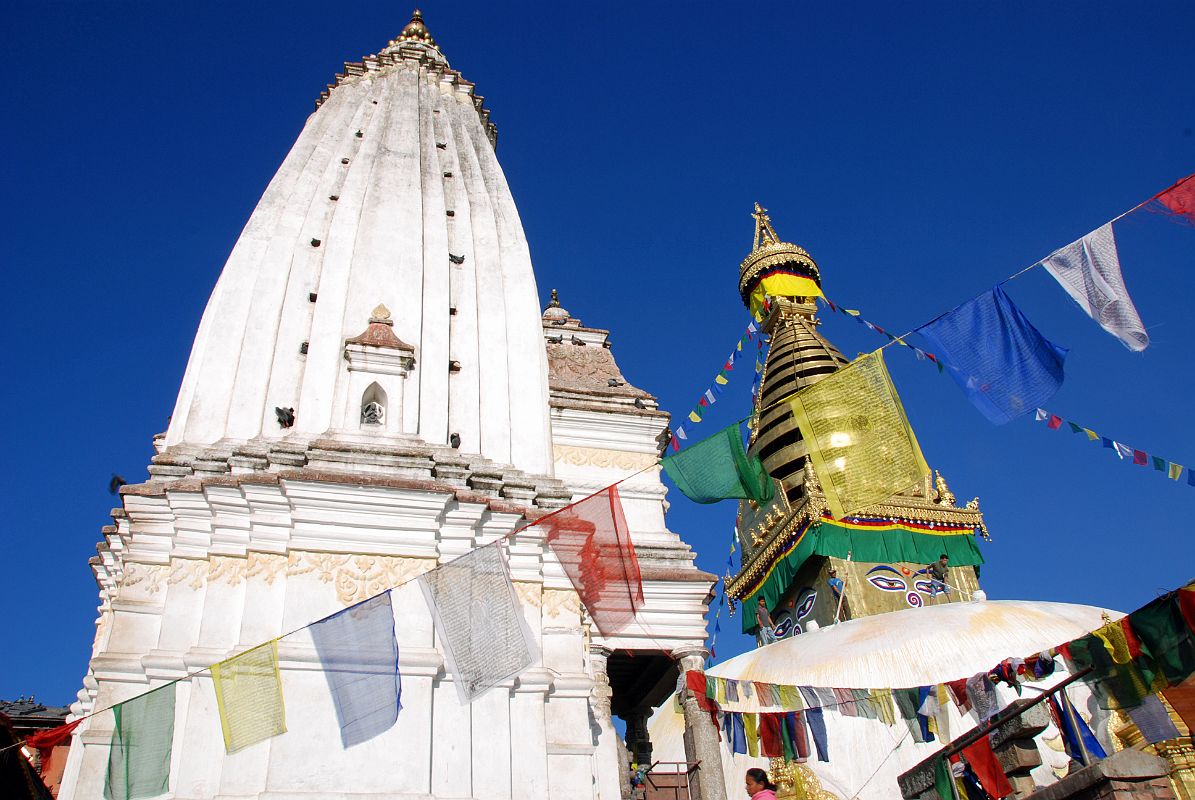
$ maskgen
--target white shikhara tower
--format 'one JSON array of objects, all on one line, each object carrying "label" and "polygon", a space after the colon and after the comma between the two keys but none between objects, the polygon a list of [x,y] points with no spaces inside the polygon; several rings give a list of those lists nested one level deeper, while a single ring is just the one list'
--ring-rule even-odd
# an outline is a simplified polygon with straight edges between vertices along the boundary
[{"label": "white shikhara tower", "polygon": [[[520,218],[494,150],[496,132],[472,84],[450,68],[417,13],[400,35],[378,54],[352,64],[329,87],[247,223],[206,306],[168,431],[157,439],[148,482],[127,487],[92,561],[101,601],[93,654],[74,713],[88,714],[195,671],[394,586],[647,466],[619,488],[644,579],[645,604],[634,629],[609,641],[598,635],[539,530],[532,527],[510,539],[511,576],[543,660],[466,706],[458,699],[423,596],[413,583],[393,593],[403,686],[403,710],[392,730],[351,750],[341,747],[333,706],[310,639],[300,633],[279,644],[288,733],[226,756],[209,673],[185,679],[178,686],[169,792],[172,798],[621,798],[627,782],[612,713],[627,719],[628,743],[642,761],[648,753],[645,718],[674,688],[679,668],[701,668],[706,630],[703,616],[713,577],[694,568],[692,551],[665,526],[665,490],[653,465],[668,418],[652,396],[627,384],[614,362],[606,331],[584,327],[555,302],[542,314]],[[111,714],[99,714],[77,729],[61,793],[66,800],[101,798],[113,721]],[[691,736],[689,760],[718,764],[716,734],[706,719]],[[698,771],[696,793],[709,800],[723,797],[722,777],[708,766]]]}]

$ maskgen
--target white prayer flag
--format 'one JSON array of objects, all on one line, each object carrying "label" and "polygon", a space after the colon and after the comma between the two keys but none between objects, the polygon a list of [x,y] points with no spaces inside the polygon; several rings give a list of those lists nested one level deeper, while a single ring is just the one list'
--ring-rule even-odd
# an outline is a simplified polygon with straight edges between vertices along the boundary
[{"label": "white prayer flag", "polygon": [[1057,251],[1041,263],[1089,316],[1133,351],[1143,351],[1149,344],[1149,338],[1125,285],[1121,272],[1113,228],[1110,222],[1073,243]]},{"label": "white prayer flag", "polygon": [[431,609],[439,639],[444,649],[448,672],[452,675],[462,702],[466,704],[490,687],[519,674],[534,663],[538,657],[538,649],[520,608],[502,551],[496,543],[473,550],[420,576],[418,580]]}]

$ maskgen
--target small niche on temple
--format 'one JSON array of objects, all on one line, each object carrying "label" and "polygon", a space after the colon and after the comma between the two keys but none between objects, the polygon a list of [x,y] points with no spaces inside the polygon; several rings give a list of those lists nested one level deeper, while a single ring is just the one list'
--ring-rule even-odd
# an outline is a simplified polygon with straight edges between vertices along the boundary
[{"label": "small niche on temple", "polygon": [[377,382],[373,382],[365,391],[362,397],[360,423],[363,428],[383,427],[385,418],[387,398],[386,393]]}]

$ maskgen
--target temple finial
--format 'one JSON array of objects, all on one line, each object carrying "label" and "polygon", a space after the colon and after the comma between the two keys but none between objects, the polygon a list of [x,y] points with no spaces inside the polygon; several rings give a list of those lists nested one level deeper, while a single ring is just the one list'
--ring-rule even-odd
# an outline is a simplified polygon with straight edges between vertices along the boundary
[{"label": "temple finial", "polygon": [[550,301],[548,305],[549,308],[556,308],[560,307],[558,296],[557,288],[552,288],[551,291]]},{"label": "temple finial", "polygon": [[396,40],[398,42],[419,42],[433,47],[437,47],[435,40],[430,34],[426,26],[421,13],[420,9],[414,9],[411,20],[404,28]]},{"label": "temple finial", "polygon": [[780,241],[771,224],[765,209],[756,201],[753,216],[756,222],[753,246],[753,251],[758,250],[762,247],[776,244]]}]

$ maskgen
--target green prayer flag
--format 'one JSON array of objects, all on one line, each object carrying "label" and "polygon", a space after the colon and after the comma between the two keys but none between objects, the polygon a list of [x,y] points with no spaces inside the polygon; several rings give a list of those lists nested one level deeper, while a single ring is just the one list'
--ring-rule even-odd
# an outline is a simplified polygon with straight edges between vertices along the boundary
[{"label": "green prayer flag", "polygon": [[747,455],[744,449],[738,422],[697,443],[680,452],[665,456],[662,461],[665,470],[681,492],[694,501],[700,503],[712,503],[725,499],[750,499],[764,504],[773,498],[774,488],[772,480],[757,457]]},{"label": "green prayer flag", "polygon": [[1166,471],[1167,463],[1165,459],[1153,455],[1152,460],[1155,471]]},{"label": "green prayer flag", "polygon": [[112,734],[104,796],[108,800],[136,800],[165,794],[168,790],[175,711],[175,681],[113,707],[115,726]]},{"label": "green prayer flag", "polygon": [[1067,422],[1073,433],[1079,433],[1084,431],[1083,427],[1073,422]]},{"label": "green prayer flag", "polygon": [[1094,634],[1089,634],[1069,643],[1070,657],[1077,671],[1091,666],[1093,671],[1084,680],[1090,687],[1102,708],[1119,710],[1137,707],[1149,692],[1153,674],[1143,669],[1136,659],[1125,663],[1116,663],[1103,640]]},{"label": "green prayer flag", "polygon": [[778,714],[785,760],[792,762],[796,760],[797,756],[796,744],[793,740],[792,733],[787,723],[786,714]]},{"label": "green prayer flag", "polygon": [[935,779],[934,784],[939,797],[943,800],[952,800],[955,796],[953,778],[950,766],[945,758],[941,758],[936,762],[934,773]]},{"label": "green prayer flag", "polygon": [[1133,631],[1152,656],[1157,669],[1172,686],[1180,684],[1195,671],[1195,636],[1187,625],[1181,611],[1177,593],[1172,593],[1155,600],[1129,615],[1129,623]]}]

